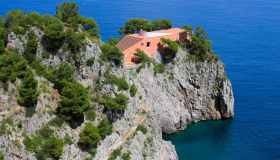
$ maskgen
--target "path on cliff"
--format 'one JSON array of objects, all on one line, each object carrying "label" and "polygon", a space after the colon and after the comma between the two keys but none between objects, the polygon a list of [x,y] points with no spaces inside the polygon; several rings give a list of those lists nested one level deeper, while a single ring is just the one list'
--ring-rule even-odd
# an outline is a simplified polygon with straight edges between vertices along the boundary
[{"label": "path on cliff", "polygon": [[104,159],[108,159],[111,156],[112,152],[122,146],[136,131],[138,126],[142,124],[145,120],[146,116],[145,114],[141,114],[141,112],[145,112],[145,113],[149,112],[149,108],[145,105],[141,105],[140,110],[140,114],[137,114],[134,119],[134,126],[128,129],[125,133],[126,134],[121,135],[121,139],[120,137],[112,146],[107,149],[107,155],[103,156],[106,158]]}]

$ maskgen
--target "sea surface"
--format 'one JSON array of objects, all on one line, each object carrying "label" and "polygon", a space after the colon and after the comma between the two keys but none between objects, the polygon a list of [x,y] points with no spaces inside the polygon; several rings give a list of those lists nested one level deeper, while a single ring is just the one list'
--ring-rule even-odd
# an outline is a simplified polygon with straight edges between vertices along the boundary
[{"label": "sea surface", "polygon": [[[232,80],[235,98],[235,119],[226,121],[204,122],[190,126],[186,131],[167,136],[175,145],[181,160],[280,160],[280,0],[78,0],[75,2],[79,3],[82,15],[94,18],[98,23],[100,27],[103,40],[113,36],[118,36],[118,29],[128,18],[138,17],[151,19],[162,18],[166,18],[172,20],[175,26],[180,26],[186,24],[190,24],[194,26],[202,26],[208,31],[216,52],[225,63],[228,76]],[[18,8],[27,11],[35,11],[47,14],[54,14],[56,5],[63,1],[57,0],[0,0],[0,14],[4,14],[9,10]]]}]

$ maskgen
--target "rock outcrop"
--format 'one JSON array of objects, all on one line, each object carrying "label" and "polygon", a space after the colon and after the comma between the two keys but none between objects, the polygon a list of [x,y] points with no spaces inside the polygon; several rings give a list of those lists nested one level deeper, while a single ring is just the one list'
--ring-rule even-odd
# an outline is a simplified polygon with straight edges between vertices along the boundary
[{"label": "rock outcrop", "polygon": [[140,94],[147,105],[151,107],[152,111],[154,112],[163,132],[170,133],[183,129],[189,124],[193,122],[197,122],[203,120],[208,120],[229,118],[234,115],[234,111],[233,107],[234,103],[234,99],[231,84],[227,78],[224,69],[224,67],[221,61],[211,63],[207,62],[193,62],[186,59],[188,53],[186,51],[180,50],[174,62],[176,64],[170,64],[166,66],[166,73],[154,75],[153,70],[148,68],[144,69],[136,76],[128,77],[139,89]]},{"label": "rock outcrop", "polygon": [[[121,148],[122,153],[130,153],[131,160],[178,160],[174,145],[162,139],[162,133],[170,133],[185,129],[190,123],[206,120],[226,119],[234,116],[234,98],[231,83],[228,79],[225,72],[224,66],[221,61],[213,62],[195,62],[188,59],[189,55],[187,51],[180,49],[173,63],[166,64],[164,73],[159,74],[155,74],[152,66],[143,68],[139,73],[134,69],[116,68],[112,68],[112,73],[116,75],[125,77],[129,83],[137,86],[138,91],[135,97],[130,97],[127,109],[124,114],[113,123],[114,127],[113,133],[105,138],[98,146],[94,160],[104,160],[108,159],[113,151]],[[25,130],[25,133],[20,132],[18,127],[12,127],[9,131],[18,133],[7,136],[7,134],[0,136],[0,148],[5,151],[5,159],[36,159],[33,155],[26,151],[22,143],[23,139],[23,134],[32,134],[42,126],[52,120],[53,116],[49,111],[54,111],[57,105],[59,97],[50,83],[44,83],[50,92],[40,94],[37,109],[32,117],[25,117],[23,113],[19,113],[11,112],[20,107],[16,103],[16,95],[15,86],[10,85],[8,90],[0,90],[1,100],[5,103],[1,109],[1,120],[7,117],[8,113],[13,117],[14,121],[22,121],[23,125],[21,131]],[[101,78],[107,67],[101,64],[99,60],[101,52],[99,45],[88,40],[87,45],[81,53],[81,66],[76,72],[76,79],[86,86],[94,88],[97,80]],[[65,125],[55,131],[62,137],[66,134],[73,138],[73,144],[66,145],[61,159],[76,159],[81,160],[86,158],[87,154],[79,149],[77,143],[80,131],[80,127],[73,129]],[[45,65],[56,65],[67,60],[67,52],[60,50],[58,55],[48,57],[41,62]],[[22,54],[24,49],[25,38],[19,38],[14,34],[10,34],[8,41],[8,47],[17,49]],[[119,92],[115,86],[108,86],[102,89],[104,92],[111,93]],[[103,106],[97,104],[97,117],[104,117]],[[94,57],[94,63],[90,66],[86,66],[86,61]],[[43,52],[43,48],[39,46],[37,57]],[[39,39],[43,33],[37,31],[36,33]],[[39,82],[43,84],[46,80],[38,78]],[[145,127],[145,131],[139,130],[139,126]],[[16,140],[21,145],[15,145]],[[121,91],[128,95],[128,91]],[[17,155],[13,154],[17,151]]]}]

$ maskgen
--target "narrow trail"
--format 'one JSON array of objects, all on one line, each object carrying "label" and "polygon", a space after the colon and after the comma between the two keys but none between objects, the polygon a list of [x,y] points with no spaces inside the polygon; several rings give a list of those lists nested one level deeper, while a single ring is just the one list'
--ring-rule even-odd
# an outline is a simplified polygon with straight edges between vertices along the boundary
[{"label": "narrow trail", "polygon": [[[109,147],[106,155],[104,156],[106,160],[110,157],[114,150],[118,149],[121,146],[136,132],[137,128],[141,123],[142,125],[145,120],[146,116],[145,114],[137,114],[134,119],[134,123],[135,125],[127,130],[125,133],[126,134],[121,135],[121,138],[116,141],[115,142],[114,144]],[[144,106],[146,105],[140,105],[143,106],[139,109],[142,111],[147,112],[149,111],[148,107]]]}]

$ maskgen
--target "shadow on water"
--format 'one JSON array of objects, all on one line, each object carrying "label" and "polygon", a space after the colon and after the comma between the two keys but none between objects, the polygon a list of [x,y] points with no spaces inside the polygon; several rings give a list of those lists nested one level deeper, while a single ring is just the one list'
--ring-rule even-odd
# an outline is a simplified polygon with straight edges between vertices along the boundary
[{"label": "shadow on water", "polygon": [[234,120],[226,120],[224,121],[205,121],[190,125],[186,130],[176,133],[168,135],[164,134],[164,139],[169,140],[176,146],[176,150],[180,158],[180,159],[197,160],[201,159],[206,160],[213,156],[217,159],[223,158],[226,152],[227,145],[231,144],[232,136],[231,127]]}]

